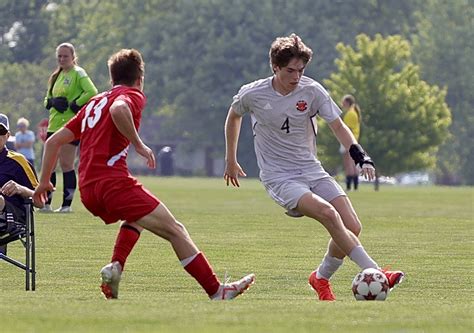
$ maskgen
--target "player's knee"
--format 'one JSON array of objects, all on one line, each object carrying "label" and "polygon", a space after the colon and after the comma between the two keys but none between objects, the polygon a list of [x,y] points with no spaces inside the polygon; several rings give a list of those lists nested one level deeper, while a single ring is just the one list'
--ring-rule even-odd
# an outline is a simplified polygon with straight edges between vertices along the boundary
[{"label": "player's knee", "polygon": [[330,205],[325,205],[320,211],[320,219],[319,219],[322,224],[326,226],[331,226],[336,224],[339,218],[339,214],[338,213],[334,207]]},{"label": "player's knee", "polygon": [[180,222],[176,220],[173,220],[172,222],[168,224],[166,228],[166,232],[170,239],[173,238],[184,238],[188,237],[188,233],[187,230],[184,225]]},{"label": "player's knee", "polygon": [[359,236],[360,235],[362,230],[362,226],[360,222],[357,219],[356,222],[347,227],[351,232],[357,236]]}]

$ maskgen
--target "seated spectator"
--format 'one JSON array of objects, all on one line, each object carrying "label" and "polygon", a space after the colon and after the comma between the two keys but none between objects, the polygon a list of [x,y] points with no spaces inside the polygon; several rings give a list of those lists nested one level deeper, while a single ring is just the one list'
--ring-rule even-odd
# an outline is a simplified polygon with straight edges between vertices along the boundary
[{"label": "seated spectator", "polygon": [[5,232],[10,232],[9,225],[9,220],[23,220],[25,216],[23,203],[25,198],[31,197],[38,182],[35,170],[22,154],[10,150],[5,146],[10,135],[8,116],[0,113],[0,240]]}]

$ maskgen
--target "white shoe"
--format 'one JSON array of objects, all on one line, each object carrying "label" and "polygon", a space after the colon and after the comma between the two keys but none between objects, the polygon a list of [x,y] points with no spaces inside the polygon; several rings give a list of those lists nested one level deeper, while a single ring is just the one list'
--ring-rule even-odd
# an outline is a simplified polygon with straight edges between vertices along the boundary
[{"label": "white shoe", "polygon": [[118,293],[119,283],[121,279],[122,272],[122,268],[119,262],[115,260],[115,262],[110,263],[102,268],[100,273],[102,282],[101,286],[101,290],[106,299],[118,299]]},{"label": "white shoe", "polygon": [[218,290],[215,294],[211,296],[211,300],[229,300],[233,299],[247,290],[250,286],[250,285],[254,283],[255,279],[255,274],[250,274],[237,281],[231,283],[227,283],[221,284]]},{"label": "white shoe", "polygon": [[56,213],[72,213],[72,208],[69,206],[63,206],[59,208],[53,211]]},{"label": "white shoe", "polygon": [[45,204],[43,208],[38,209],[39,212],[44,213],[52,213],[53,211],[53,210],[50,204]]}]

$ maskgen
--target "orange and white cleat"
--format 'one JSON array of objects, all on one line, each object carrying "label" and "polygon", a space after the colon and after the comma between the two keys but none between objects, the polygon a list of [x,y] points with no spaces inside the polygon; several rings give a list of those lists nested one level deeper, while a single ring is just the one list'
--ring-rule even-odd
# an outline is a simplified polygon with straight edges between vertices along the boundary
[{"label": "orange and white cleat", "polygon": [[332,291],[331,286],[329,281],[325,279],[318,279],[316,276],[316,271],[314,271],[310,274],[309,279],[309,284],[313,290],[318,294],[319,300],[326,301],[334,301],[337,299]]},{"label": "orange and white cleat", "polygon": [[215,294],[210,297],[211,300],[229,300],[233,299],[247,290],[255,281],[255,274],[250,274],[245,276],[241,279],[237,281],[231,283],[227,283],[221,284],[218,290]]},{"label": "orange and white cleat", "polygon": [[384,273],[388,280],[390,290],[392,290],[396,285],[400,284],[403,280],[405,275],[404,272],[400,271],[390,271],[387,269],[382,269],[380,270]]}]

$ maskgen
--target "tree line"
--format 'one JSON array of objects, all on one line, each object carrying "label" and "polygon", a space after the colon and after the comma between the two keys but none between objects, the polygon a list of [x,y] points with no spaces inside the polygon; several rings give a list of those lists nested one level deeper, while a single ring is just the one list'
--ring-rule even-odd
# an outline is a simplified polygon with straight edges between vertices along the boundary
[{"label": "tree line", "polygon": [[[473,114],[474,68],[472,53],[474,37],[474,0],[399,0],[336,0],[332,1],[316,0],[176,0],[62,1],[34,0],[6,1],[0,3],[0,112],[11,114],[13,121],[24,115],[34,124],[48,115],[42,106],[49,74],[55,67],[55,47],[62,42],[71,42],[76,46],[80,65],[84,67],[99,89],[103,90],[109,87],[106,62],[109,55],[121,48],[137,48],[144,55],[146,66],[145,92],[148,98],[143,133],[148,142],[180,143],[192,150],[203,146],[211,156],[224,156],[223,123],[233,96],[242,84],[271,74],[268,62],[268,51],[273,38],[296,32],[314,50],[314,58],[305,72],[328,88],[336,101],[345,93],[353,93],[361,104],[363,115],[362,142],[373,156],[381,173],[385,175],[426,168],[436,172],[439,183],[474,184],[474,171],[471,165],[474,147],[474,118]],[[327,128],[321,123],[318,146],[320,157],[330,169],[336,170],[340,157]],[[257,174],[249,119],[244,120],[239,155],[239,159],[251,175]]]}]

